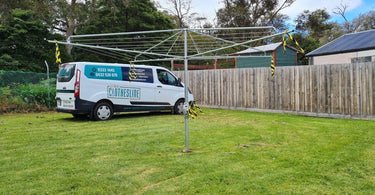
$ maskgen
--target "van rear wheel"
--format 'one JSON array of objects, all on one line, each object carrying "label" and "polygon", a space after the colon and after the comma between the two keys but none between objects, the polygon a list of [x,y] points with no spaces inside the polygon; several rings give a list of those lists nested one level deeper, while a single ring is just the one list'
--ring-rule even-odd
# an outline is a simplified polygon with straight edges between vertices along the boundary
[{"label": "van rear wheel", "polygon": [[93,116],[95,120],[99,120],[103,121],[104,120],[108,120],[112,118],[113,114],[113,110],[112,106],[109,103],[103,102],[96,104],[93,114]]}]

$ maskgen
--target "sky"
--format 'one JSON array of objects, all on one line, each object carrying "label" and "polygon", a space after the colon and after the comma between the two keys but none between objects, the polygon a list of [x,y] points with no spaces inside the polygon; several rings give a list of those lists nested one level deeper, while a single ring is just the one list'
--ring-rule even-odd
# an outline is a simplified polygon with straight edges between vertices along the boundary
[{"label": "sky", "polygon": [[[333,13],[333,10],[337,7],[342,3],[348,6],[345,15],[349,21],[357,17],[359,14],[368,12],[370,10],[375,10],[375,0],[296,0],[291,6],[281,11],[281,13],[288,15],[290,19],[289,23],[293,23],[294,19],[301,13],[305,10],[315,11],[317,9],[326,9],[331,16],[331,21],[341,23],[344,21],[342,17]],[[217,10],[224,7],[222,0],[192,0],[192,12],[196,12],[200,14],[199,15],[207,18],[211,21],[215,18]],[[159,2],[162,7],[168,7],[168,4],[166,4],[166,0],[154,0]],[[293,24],[290,25],[294,26]]]}]

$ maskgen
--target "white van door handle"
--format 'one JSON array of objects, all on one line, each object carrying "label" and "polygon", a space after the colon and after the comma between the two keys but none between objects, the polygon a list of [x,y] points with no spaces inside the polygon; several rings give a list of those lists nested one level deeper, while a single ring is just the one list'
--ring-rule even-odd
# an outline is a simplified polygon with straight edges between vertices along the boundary
[{"label": "white van door handle", "polygon": [[159,88],[162,88],[162,86],[160,85],[156,86]]}]

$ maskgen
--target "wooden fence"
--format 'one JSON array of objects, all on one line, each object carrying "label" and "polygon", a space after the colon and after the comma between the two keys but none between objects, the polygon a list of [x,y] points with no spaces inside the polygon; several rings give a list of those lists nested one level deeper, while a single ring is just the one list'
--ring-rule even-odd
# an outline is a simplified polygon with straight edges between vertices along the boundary
[{"label": "wooden fence", "polygon": [[[189,85],[198,104],[207,107],[236,109],[299,113],[306,115],[336,117],[375,119],[375,63],[366,63],[362,64],[324,65],[302,66],[276,67],[275,75],[272,79],[270,68],[252,68],[217,70],[209,70],[189,71]],[[179,71],[175,74],[183,79],[183,71]]]}]

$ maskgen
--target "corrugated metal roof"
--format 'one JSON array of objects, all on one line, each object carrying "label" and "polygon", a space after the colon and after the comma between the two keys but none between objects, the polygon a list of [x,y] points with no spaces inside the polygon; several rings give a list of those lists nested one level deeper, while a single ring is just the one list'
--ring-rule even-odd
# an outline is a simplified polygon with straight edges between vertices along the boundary
[{"label": "corrugated metal roof", "polygon": [[373,30],[365,31],[356,33],[346,34],[338,38],[333,41],[328,43],[309,53],[305,56],[312,56],[325,55],[330,54],[341,53],[371,49],[375,48],[375,29]]},{"label": "corrugated metal roof", "polygon": [[275,43],[261,46],[250,48],[247,49],[236,53],[237,54],[242,54],[255,53],[267,51],[273,51],[277,49],[281,44],[282,46],[282,42],[278,42],[280,43]]}]

